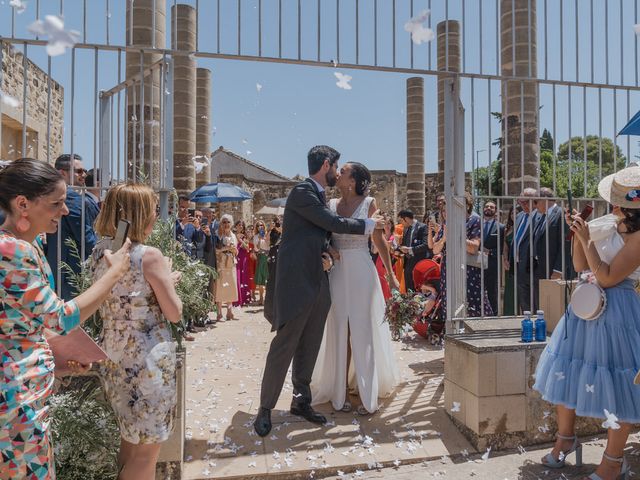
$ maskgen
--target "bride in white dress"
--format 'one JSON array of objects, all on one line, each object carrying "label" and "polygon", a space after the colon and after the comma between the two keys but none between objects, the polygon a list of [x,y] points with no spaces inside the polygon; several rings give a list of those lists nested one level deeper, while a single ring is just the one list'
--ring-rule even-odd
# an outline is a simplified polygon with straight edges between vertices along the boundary
[{"label": "bride in white dress", "polygon": [[[372,413],[378,410],[378,398],[388,396],[397,384],[399,375],[393,352],[389,327],[384,317],[385,303],[379,277],[369,251],[369,237],[361,235],[334,234],[332,238],[332,246],[337,252],[335,264],[329,275],[332,306],[328,315],[321,347],[317,359],[311,383],[313,405],[330,401],[336,410],[351,411],[351,404],[347,397],[349,388],[358,391],[362,405],[357,411],[362,414]],[[370,171],[362,164],[351,162],[342,166],[336,186],[340,191],[342,198],[330,200],[329,207],[341,216],[364,219],[369,217],[377,210],[374,198],[366,196],[371,180]],[[382,230],[376,230],[372,235],[372,239],[388,272],[387,276],[391,288],[398,288],[398,283],[393,273],[388,246],[382,235]],[[347,384],[347,371],[350,380]]]}]

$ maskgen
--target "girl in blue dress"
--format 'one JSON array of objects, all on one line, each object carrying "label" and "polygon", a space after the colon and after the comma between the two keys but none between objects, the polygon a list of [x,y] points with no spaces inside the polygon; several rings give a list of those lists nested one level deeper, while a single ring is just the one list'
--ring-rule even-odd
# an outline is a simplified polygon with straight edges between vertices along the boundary
[{"label": "girl in blue dress", "polygon": [[629,475],[629,467],[622,453],[633,424],[640,422],[640,390],[634,384],[634,377],[640,366],[640,299],[633,286],[640,277],[640,167],[634,166],[604,178],[598,186],[600,196],[614,206],[613,213],[587,223],[574,212],[565,219],[574,233],[573,246],[573,263],[577,272],[590,270],[607,297],[604,311],[597,319],[588,321],[580,318],[569,308],[555,330],[538,363],[534,388],[541,393],[544,399],[556,405],[558,429],[556,442],[552,451],[541,460],[544,465],[551,468],[564,468],[566,456],[575,452],[575,465],[582,464],[582,448],[576,436],[574,427],[576,415],[605,419],[603,426],[608,427],[607,443],[601,462],[589,479],[602,480],[625,478]]}]

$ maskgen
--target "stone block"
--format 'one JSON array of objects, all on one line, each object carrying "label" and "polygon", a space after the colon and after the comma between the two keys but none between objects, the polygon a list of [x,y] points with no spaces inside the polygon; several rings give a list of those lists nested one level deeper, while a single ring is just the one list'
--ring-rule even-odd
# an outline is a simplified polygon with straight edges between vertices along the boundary
[{"label": "stone block", "polygon": [[525,355],[525,351],[517,351],[515,352],[500,352],[496,353],[496,395],[503,395],[524,394],[526,390]]}]

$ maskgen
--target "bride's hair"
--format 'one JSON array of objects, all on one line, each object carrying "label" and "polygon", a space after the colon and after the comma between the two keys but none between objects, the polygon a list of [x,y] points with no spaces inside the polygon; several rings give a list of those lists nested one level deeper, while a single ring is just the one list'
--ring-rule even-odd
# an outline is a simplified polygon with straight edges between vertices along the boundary
[{"label": "bride's hair", "polygon": [[357,195],[366,195],[368,191],[371,184],[371,174],[367,167],[362,164],[358,162],[347,162],[351,167],[351,176],[355,181],[355,191]]},{"label": "bride's hair", "polygon": [[621,207],[620,209],[624,216],[622,221],[626,227],[627,231],[626,233],[632,233],[640,231],[640,209],[635,209],[625,208]]}]

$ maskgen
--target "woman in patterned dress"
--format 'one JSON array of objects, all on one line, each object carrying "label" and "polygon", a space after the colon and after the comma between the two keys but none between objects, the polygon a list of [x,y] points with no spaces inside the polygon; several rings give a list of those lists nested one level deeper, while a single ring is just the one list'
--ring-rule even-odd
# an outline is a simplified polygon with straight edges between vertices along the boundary
[{"label": "woman in patterned dress", "polygon": [[259,295],[259,305],[264,305],[264,300],[265,286],[268,279],[268,264],[269,242],[267,235],[266,225],[261,219],[255,222],[253,242],[254,246],[254,252],[256,256],[256,269],[254,281]]},{"label": "woman in patterned dress", "polygon": [[99,343],[111,359],[100,369],[106,395],[116,415],[121,435],[121,445],[119,457],[119,480],[151,480],[155,478],[155,466],[160,450],[160,443],[166,441],[171,433],[176,405],[176,366],[175,345],[167,322],[178,323],[182,314],[182,304],[174,288],[180,277],[179,272],[171,272],[171,264],[158,249],[144,245],[156,221],[157,198],[151,188],[138,184],[122,184],[109,189],[94,229],[103,238],[97,243],[90,260],[94,280],[101,278],[106,268],[104,253],[111,245],[119,221],[124,218],[130,221],[129,237],[133,243],[131,249],[131,268],[115,286],[100,309],[103,326]]},{"label": "woman in patterned dress", "polygon": [[45,328],[64,335],[94,313],[116,283],[129,267],[129,241],[115,254],[105,252],[107,266],[103,276],[81,295],[66,303],[55,294],[51,270],[37,240],[41,233],[55,233],[62,216],[67,215],[65,182],[59,172],[46,163],[32,159],[19,159],[0,172],[0,207],[6,214],[6,220],[0,228],[0,354],[3,372],[0,381],[0,478],[40,480],[55,478],[53,451],[50,439],[47,400],[52,391],[54,379],[54,360],[44,335]]}]

